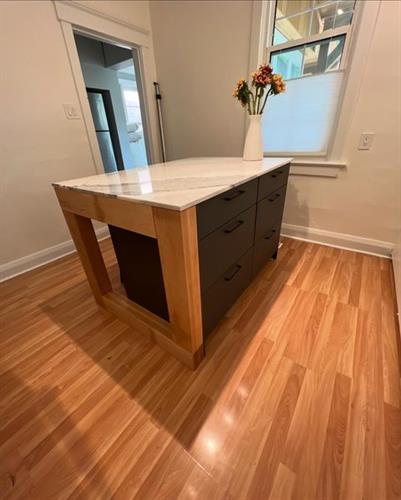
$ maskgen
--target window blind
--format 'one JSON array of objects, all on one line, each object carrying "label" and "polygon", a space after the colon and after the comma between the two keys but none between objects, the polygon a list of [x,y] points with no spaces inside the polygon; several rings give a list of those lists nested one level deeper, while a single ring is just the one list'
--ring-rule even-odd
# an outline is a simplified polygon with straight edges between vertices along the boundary
[{"label": "window blind", "polygon": [[326,154],[337,109],[343,76],[343,71],[333,71],[327,73],[295,79],[287,81],[286,93],[269,97],[263,117],[263,130],[264,152],[269,153],[285,153]]}]

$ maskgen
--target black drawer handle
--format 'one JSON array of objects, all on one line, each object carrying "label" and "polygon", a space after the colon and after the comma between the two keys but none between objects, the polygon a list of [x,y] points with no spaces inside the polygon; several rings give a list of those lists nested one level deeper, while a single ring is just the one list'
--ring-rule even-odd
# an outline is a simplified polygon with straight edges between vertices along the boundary
[{"label": "black drawer handle", "polygon": [[276,193],[273,198],[268,198],[269,203],[270,202],[273,202],[277,200],[279,197],[280,199],[281,194],[277,193]]},{"label": "black drawer handle", "polygon": [[283,171],[278,171],[278,172],[271,174],[272,179],[273,178],[276,178],[277,177],[283,173]]},{"label": "black drawer handle", "polygon": [[225,201],[231,201],[246,192],[244,191],[246,190],[237,190],[230,194],[228,195],[223,198]]},{"label": "black drawer handle", "polygon": [[234,231],[244,223],[244,221],[242,220],[237,220],[239,221],[234,221],[233,225],[229,227],[224,229],[224,233],[232,233]]},{"label": "black drawer handle", "polygon": [[267,240],[271,239],[274,234],[275,234],[276,230],[272,229],[274,230],[271,230],[270,234],[269,234],[265,236],[264,237],[265,240]]},{"label": "black drawer handle", "polygon": [[234,269],[232,273],[228,276],[224,276],[224,280],[227,281],[231,281],[234,277],[242,268],[242,266],[238,264],[237,264]]}]

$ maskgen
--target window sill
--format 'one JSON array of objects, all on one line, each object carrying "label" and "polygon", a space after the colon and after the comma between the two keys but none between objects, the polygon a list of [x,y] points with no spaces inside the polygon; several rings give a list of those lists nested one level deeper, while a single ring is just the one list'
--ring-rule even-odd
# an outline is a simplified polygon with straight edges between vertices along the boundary
[{"label": "window sill", "polygon": [[337,178],[340,171],[346,169],[347,165],[345,162],[328,161],[324,159],[320,160],[303,160],[298,158],[291,161],[291,165],[290,176],[318,177]]},{"label": "window sill", "polygon": [[347,163],[343,162],[334,161],[330,161],[326,160],[326,154],[309,154],[304,156],[315,157],[319,156],[323,159],[317,160],[319,159],[313,160],[300,158],[301,155],[294,153],[278,153],[274,154],[270,153],[264,153],[264,157],[292,157],[294,158],[291,163],[294,166],[300,166],[323,167],[333,167],[337,168],[342,169],[347,167]]},{"label": "window sill", "polygon": [[347,167],[347,164],[344,162],[336,162],[324,160],[323,159],[319,161],[315,160],[306,160],[296,159],[291,162],[293,166],[300,166],[321,167],[331,167],[336,168],[343,169]]}]

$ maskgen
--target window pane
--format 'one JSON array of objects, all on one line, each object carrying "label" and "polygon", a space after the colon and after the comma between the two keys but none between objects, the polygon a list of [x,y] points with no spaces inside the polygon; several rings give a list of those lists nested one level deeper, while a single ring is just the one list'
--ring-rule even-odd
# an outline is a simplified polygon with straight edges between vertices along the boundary
[{"label": "window pane", "polygon": [[334,20],[336,12],[336,4],[330,4],[326,6],[319,9],[314,10],[312,16],[311,30],[310,34],[313,35],[321,33],[326,30],[333,29],[334,25]]},{"label": "window pane", "polygon": [[[309,13],[299,15],[289,18],[283,18],[275,21],[275,32],[277,31],[284,37],[284,41],[295,40],[309,36],[310,22],[312,11],[308,12]],[[278,43],[282,43],[282,41],[279,42],[275,34],[273,42],[273,45],[277,45]]]},{"label": "window pane", "polygon": [[331,29],[347,25],[351,23],[355,1],[350,1],[346,0],[344,1],[333,2],[326,4],[322,4],[322,6],[313,11],[310,35],[318,34]]},{"label": "window pane", "polygon": [[313,4],[313,0],[300,0],[296,1],[292,0],[278,0],[277,3],[276,14],[276,18],[289,16],[303,12],[311,9]]},{"label": "window pane", "polygon": [[[355,0],[339,0],[338,3],[337,7],[337,11],[341,9],[344,13],[348,13],[353,11],[355,7]],[[341,14],[341,12],[338,12],[338,14]]]},{"label": "window pane", "polygon": [[[314,8],[315,7],[320,7],[327,4],[333,3],[333,0],[315,0]],[[337,0],[335,0],[336,3]]]},{"label": "window pane", "polygon": [[304,52],[304,48],[302,45],[300,48],[274,53],[272,54],[271,59],[271,64],[275,72],[281,74],[285,80],[288,80],[302,76],[303,62]]},{"label": "window pane", "polygon": [[277,28],[275,28],[274,33],[273,41],[273,45],[275,45],[287,42],[287,40],[280,32]]},{"label": "window pane", "polygon": [[264,151],[271,153],[326,153],[331,131],[333,126],[337,108],[343,74],[342,72],[330,72],[306,78],[302,78],[288,82],[286,92],[276,96],[269,97],[263,119],[263,129]]},{"label": "window pane", "polygon": [[334,28],[347,25],[351,24],[353,15],[353,10],[355,5],[355,1],[344,0],[346,1],[338,1],[336,16],[334,22]]},{"label": "window pane", "polygon": [[339,69],[345,41],[345,34],[337,37],[332,38],[315,43],[306,44],[296,48],[284,50],[276,53],[273,52],[271,56],[271,63],[275,72],[281,73],[284,79],[288,80],[300,77]]},{"label": "window pane", "polygon": [[286,1],[277,2],[276,18],[274,27],[273,46],[278,44],[319,34],[332,29],[351,24],[355,4],[355,0],[316,0],[316,2]]},{"label": "window pane", "polygon": [[314,44],[305,45],[303,76],[314,74],[323,73],[331,70],[335,70],[339,69],[345,40],[345,35],[331,39],[323,40],[324,41]]}]

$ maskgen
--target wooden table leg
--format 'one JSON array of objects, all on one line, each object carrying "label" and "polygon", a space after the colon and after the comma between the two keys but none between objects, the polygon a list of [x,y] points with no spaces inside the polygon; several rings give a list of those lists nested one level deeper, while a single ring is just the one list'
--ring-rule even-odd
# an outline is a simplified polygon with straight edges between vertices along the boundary
[{"label": "wooden table leg", "polygon": [[91,219],[63,210],[64,216],[68,226],[79,256],[88,279],[91,288],[97,302],[101,305],[103,305],[102,297],[107,293],[112,291],[112,287],[96,236]]},{"label": "wooden table leg", "polygon": [[164,283],[166,295],[173,341],[183,348],[193,353],[196,366],[203,357],[203,343],[199,269],[196,212],[194,207],[181,212],[153,207],[153,214],[160,255]]}]

